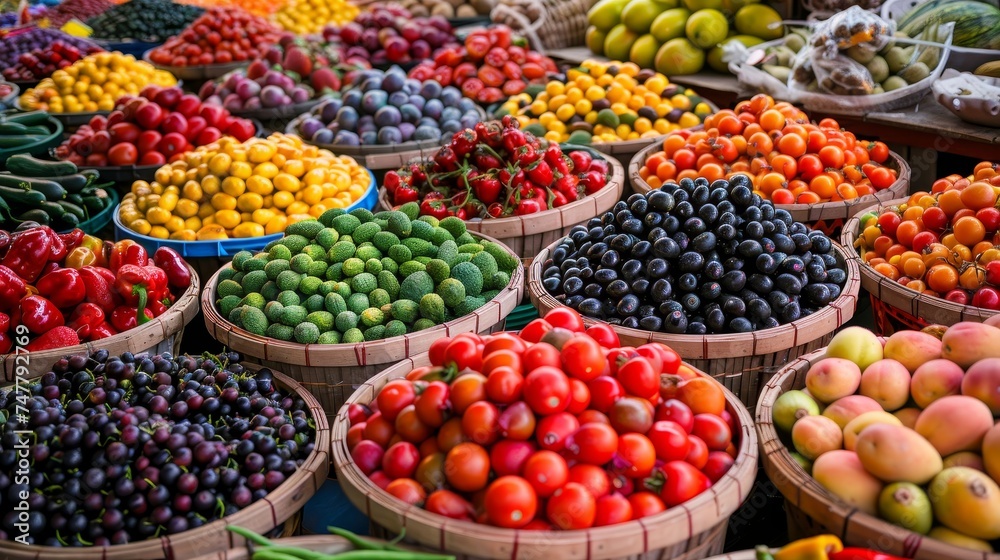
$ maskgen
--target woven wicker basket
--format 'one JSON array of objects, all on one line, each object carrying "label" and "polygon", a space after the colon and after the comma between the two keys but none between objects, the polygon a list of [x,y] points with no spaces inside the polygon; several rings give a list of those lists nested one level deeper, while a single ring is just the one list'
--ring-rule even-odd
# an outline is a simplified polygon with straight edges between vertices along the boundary
[{"label": "woven wicker basket", "polygon": [[527,38],[534,49],[543,52],[547,50],[566,48],[583,45],[588,25],[587,13],[597,0],[500,0],[489,15],[493,22],[506,24]]},{"label": "woven wicker basket", "polygon": [[[275,541],[283,546],[297,547],[327,554],[336,554],[353,550],[351,543],[342,537],[331,535],[313,535],[309,536],[299,536],[280,539]],[[238,546],[227,550],[219,551],[199,556],[189,560],[252,560],[251,550],[244,546]],[[254,550],[264,550],[259,547]]]},{"label": "woven wicker basket", "polygon": [[[252,334],[234,325],[222,317],[216,306],[217,272],[207,283],[201,297],[206,328],[212,337],[227,347],[242,354],[246,360],[282,371],[307,387],[332,417],[359,385],[364,383],[387,366],[426,351],[436,339],[464,332],[486,333],[503,329],[503,320],[522,300],[525,285],[523,265],[518,267],[511,276],[510,283],[494,298],[472,313],[435,327],[397,337],[369,342],[328,345],[318,344],[307,345],[273,339]],[[506,246],[487,236],[479,236],[500,245],[509,251]]]},{"label": "woven wicker basket", "polygon": [[[910,185],[911,169],[907,162],[896,153],[890,152],[889,167],[897,171],[897,180],[888,188],[871,195],[862,196],[852,200],[810,204],[797,204],[775,205],[775,207],[787,210],[794,220],[833,236],[839,235],[847,219],[860,213],[862,208],[870,204],[887,201],[907,195]],[[644,193],[651,190],[650,185],[639,176],[639,171],[651,154],[662,149],[660,145],[654,144],[637,153],[630,161],[628,172],[629,179],[635,192]]]},{"label": "woven wicker basket", "polygon": [[53,363],[65,356],[88,353],[99,348],[108,350],[112,354],[121,354],[125,352],[137,353],[146,351],[158,353],[167,352],[178,354],[184,328],[198,313],[198,296],[200,289],[198,276],[189,264],[191,275],[191,285],[166,312],[144,324],[125,332],[93,342],[49,350],[20,353],[12,353],[2,356],[3,376],[1,382],[12,382],[18,377],[29,379],[38,377],[49,371]]},{"label": "woven wicker basket", "polygon": [[967,305],[962,305],[941,298],[920,293],[896,282],[879,273],[861,260],[861,256],[853,249],[860,227],[860,217],[869,212],[879,210],[907,202],[905,197],[862,208],[846,223],[841,236],[841,243],[848,248],[851,259],[856,261],[860,270],[861,286],[871,294],[873,309],[876,315],[876,325],[881,334],[889,335],[900,327],[909,328],[921,328],[930,324],[950,325],[964,321],[982,322],[1000,312]]},{"label": "woven wicker basket", "polygon": [[[338,480],[349,499],[376,524],[392,534],[406,528],[406,538],[428,548],[439,549],[468,560],[512,560],[554,558],[569,560],[671,560],[696,560],[722,552],[729,517],[747,497],[754,483],[757,467],[756,439],[747,410],[736,397],[726,391],[727,408],[741,426],[737,460],[726,475],[706,492],[683,504],[656,515],[631,522],[579,531],[519,531],[453,520],[405,504],[374,485],[355,465],[346,446],[346,435],[350,424],[346,408],[341,410],[334,423],[335,444],[333,448],[333,458]],[[388,381],[403,377],[414,367],[430,365],[425,353],[399,363],[363,385],[348,399],[348,403],[369,403]]]},{"label": "woven wicker basket", "polygon": [[[331,432],[325,413],[315,398],[298,383],[278,371],[273,371],[276,383],[281,387],[294,393],[303,399],[315,423],[315,449],[298,470],[264,498],[236,513],[198,528],[176,534],[129,544],[97,548],[60,548],[40,546],[26,546],[10,541],[0,541],[0,558],[7,560],[168,560],[185,559],[245,545],[245,539],[225,529],[229,525],[237,525],[262,534],[270,532],[294,516],[317,491],[327,478],[330,467]],[[252,371],[260,366],[245,364]]]},{"label": "woven wicker basket", "polygon": [[[606,186],[596,193],[560,207],[532,214],[484,220],[466,221],[468,231],[494,238],[507,245],[514,253],[527,262],[540,252],[543,248],[565,236],[573,226],[580,224],[611,209],[622,198],[625,187],[624,168],[618,160],[612,157],[605,157],[609,164],[611,176]],[[392,209],[385,188],[379,188],[379,205],[381,209]]]},{"label": "woven wicker basket", "polygon": [[957,547],[904,529],[862,512],[840,500],[822,487],[796,463],[779,437],[772,420],[772,407],[779,396],[786,391],[804,388],[805,376],[811,365],[824,358],[825,348],[800,358],[787,365],[767,383],[756,409],[755,422],[764,469],[768,477],[784,496],[789,528],[789,537],[793,539],[827,533],[837,535],[848,546],[864,547],[917,560],[996,560],[998,555]]},{"label": "woven wicker basket", "polygon": [[[637,346],[649,342],[659,342],[674,348],[686,362],[716,378],[749,407],[753,407],[764,384],[781,367],[792,359],[825,346],[838,328],[850,320],[855,312],[860,286],[857,264],[842,247],[833,243],[839,258],[847,267],[847,281],[840,296],[824,309],[791,323],[770,329],[748,333],[709,335],[677,335],[613,326],[623,345]],[[545,290],[541,281],[545,263],[557,245],[558,241],[539,253],[529,268],[528,283],[529,296],[541,316],[562,304]],[[585,317],[584,322],[589,325],[600,321]]]},{"label": "woven wicker basket", "polygon": [[[744,550],[711,557],[705,560],[756,560],[756,551],[752,550]],[[772,549],[773,553],[776,549]]]}]

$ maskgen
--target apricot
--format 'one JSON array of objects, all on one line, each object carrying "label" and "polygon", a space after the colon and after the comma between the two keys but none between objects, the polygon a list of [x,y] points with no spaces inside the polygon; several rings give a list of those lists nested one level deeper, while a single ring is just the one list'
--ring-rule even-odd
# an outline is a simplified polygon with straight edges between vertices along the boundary
[{"label": "apricot", "polygon": [[884,350],[884,356],[898,361],[911,373],[924,363],[933,359],[941,358],[942,340],[926,332],[905,330],[896,332],[888,338]]},{"label": "apricot", "polygon": [[903,426],[913,429],[916,425],[916,421],[922,411],[918,408],[912,407],[908,407],[896,411],[892,414],[895,416],[901,421]]},{"label": "apricot", "polygon": [[943,468],[948,468],[958,466],[962,466],[985,472],[985,467],[982,456],[975,452],[969,451],[962,451],[943,458]]},{"label": "apricot", "polygon": [[872,398],[881,405],[884,410],[893,411],[904,406],[909,398],[911,377],[910,372],[904,364],[894,359],[886,358],[875,363],[865,369],[861,377],[860,394]]},{"label": "apricot", "polygon": [[843,397],[854,394],[857,390],[861,381],[861,371],[857,364],[849,360],[841,358],[826,358],[813,364],[806,374],[805,383],[811,395],[818,400],[824,403],[831,403]]},{"label": "apricot", "polygon": [[792,439],[795,449],[807,459],[814,460],[825,453],[843,448],[843,433],[837,424],[832,420],[823,416],[806,416],[795,423],[792,429]]},{"label": "apricot", "polygon": [[874,411],[865,413],[855,418],[848,423],[843,430],[844,438],[844,448],[850,450],[855,450],[855,445],[857,437],[865,428],[871,425],[879,423],[885,423],[900,426],[902,426],[902,422],[895,416],[887,412],[881,411]]},{"label": "apricot", "polygon": [[836,450],[826,453],[818,458],[813,465],[812,475],[819,484],[838,498],[866,513],[876,516],[878,509],[878,500],[883,487],[883,483],[866,471],[855,452],[844,450]]},{"label": "apricot", "polygon": [[959,394],[964,372],[958,364],[946,359],[936,359],[928,362],[919,367],[912,376],[910,386],[910,394],[916,404],[922,408],[929,406],[932,402],[945,396]]},{"label": "apricot", "polygon": [[885,482],[911,482],[917,484],[923,484],[932,479],[943,468],[941,456],[931,444],[915,431],[905,427],[886,424],[873,424],[861,431],[856,440],[855,451],[867,471]]},{"label": "apricot", "polygon": [[935,516],[940,523],[947,527],[972,537],[989,541],[1000,537],[1000,488],[997,483],[984,473],[965,467],[953,467],[942,471],[934,477],[928,488],[928,496],[933,506]]},{"label": "apricot", "polygon": [[823,415],[835,421],[842,430],[852,420],[858,416],[867,412],[878,411],[883,410],[879,403],[869,397],[861,395],[852,395],[842,398],[832,403],[823,411]]},{"label": "apricot", "polygon": [[986,358],[1000,357],[1000,328],[981,323],[969,322],[960,322],[950,327],[945,333],[942,339],[942,357],[954,362],[964,369],[968,368],[978,361]]},{"label": "apricot", "polygon": [[995,416],[1000,416],[1000,358],[986,358],[975,363],[967,369],[961,384],[961,393],[978,399],[985,403]]},{"label": "apricot", "polygon": [[993,426],[993,417],[988,407],[977,398],[959,395],[945,396],[933,402],[919,415],[914,430],[928,440],[943,457],[961,451],[971,451],[980,449],[985,435]]}]

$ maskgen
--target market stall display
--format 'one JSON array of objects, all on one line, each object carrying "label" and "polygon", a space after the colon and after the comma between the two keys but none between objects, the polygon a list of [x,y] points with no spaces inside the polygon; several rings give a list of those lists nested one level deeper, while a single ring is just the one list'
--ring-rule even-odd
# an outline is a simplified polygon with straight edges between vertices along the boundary
[{"label": "market stall display", "polygon": [[117,203],[117,194],[110,194],[111,182],[102,182],[97,171],[82,172],[71,162],[54,162],[37,159],[23,152],[9,157],[5,163],[7,171],[0,173],[0,227],[14,229],[22,222],[29,221],[52,227],[58,231],[65,231],[78,227],[97,228],[108,223],[110,216],[107,210]]},{"label": "market stall display", "polygon": [[43,76],[36,78],[26,78],[19,59],[23,56],[29,54],[38,58],[41,53],[53,51],[52,45],[57,42],[67,47],[67,53],[70,46],[82,53],[90,53],[99,48],[95,43],[89,40],[72,36],[58,30],[49,28],[31,28],[24,31],[6,36],[0,43],[0,71],[6,80],[29,83],[40,80]]},{"label": "market stall display", "polygon": [[95,44],[85,44],[82,49],[57,39],[46,46],[37,48],[18,56],[16,64],[3,69],[2,74],[4,78],[15,82],[35,84],[44,78],[51,76],[56,70],[65,68],[86,56],[104,50]]},{"label": "market stall display", "polygon": [[135,41],[146,43],[161,43],[170,37],[181,33],[184,28],[202,14],[204,10],[197,7],[176,3],[170,0],[131,0],[119,4],[86,21],[87,26],[92,29],[92,36],[97,39],[116,42]]},{"label": "market stall display", "polygon": [[275,23],[286,30],[302,36],[320,32],[328,25],[338,26],[353,21],[359,14],[359,9],[355,4],[346,0],[288,0],[280,5],[271,17]]},{"label": "market stall display", "polygon": [[75,19],[82,22],[99,15],[112,8],[114,4],[107,0],[65,0],[52,7],[45,10],[44,17],[49,23],[53,27],[58,29],[71,20]]},{"label": "market stall display", "polygon": [[[9,481],[9,489],[23,487],[38,497],[28,523],[32,530],[29,547],[6,539],[0,541],[5,557],[16,559],[82,556],[98,549],[108,559],[185,557],[227,547],[230,540],[226,527],[233,524],[266,533],[287,520],[312,494],[329,470],[329,428],[319,405],[301,386],[278,372],[243,364],[235,353],[198,356],[122,352],[120,356],[103,349],[58,360],[49,371],[31,383],[39,393],[31,421],[38,438],[31,445],[37,476],[24,483]],[[9,389],[2,391],[6,412],[14,419],[19,396]],[[4,424],[4,438],[28,426],[28,421],[11,420]],[[57,404],[45,410],[41,394],[52,395]],[[62,475],[63,484],[49,485],[42,472],[50,477]],[[18,502],[5,500],[6,511],[12,511]],[[113,489],[112,498],[105,498],[104,489]]]},{"label": "market stall display", "polygon": [[[998,469],[997,457],[1000,434],[993,416],[1000,409],[991,390],[997,386],[992,364],[997,358],[995,343],[1000,330],[988,324],[961,322],[927,332],[907,331],[895,333],[882,344],[869,330],[856,327],[839,332],[827,348],[790,363],[767,385],[757,409],[756,426],[762,446],[771,451],[764,455],[764,469],[786,497],[790,524],[842,535],[846,544],[863,546],[877,541],[885,552],[920,559],[968,559],[989,557],[990,543],[1000,537]],[[821,415],[818,403],[826,405]]]},{"label": "market stall display", "polygon": [[[746,410],[733,395],[685,364],[669,347],[652,343],[637,349],[618,348],[618,341],[608,329],[594,325],[586,335],[579,316],[561,309],[541,321],[550,331],[528,326],[519,333],[481,337],[464,334],[438,341],[427,355],[396,365],[359,389],[339,412],[333,427],[337,443],[333,449],[337,474],[352,502],[371,511],[377,522],[392,533],[408,526],[407,536],[426,547],[477,558],[507,558],[513,542],[529,555],[556,545],[568,557],[589,553],[594,558],[623,558],[649,551],[653,558],[695,558],[720,551],[728,514],[743,495],[755,472],[756,446]],[[674,373],[684,380],[678,389],[661,396],[656,373]],[[483,497],[484,513],[477,515],[467,497],[477,492]],[[710,517],[696,513],[710,504],[714,511]],[[617,456],[620,460],[610,465],[612,480],[602,469]],[[433,448],[433,453],[421,454],[417,446]],[[414,388],[427,383],[427,389],[417,395]],[[627,391],[638,396],[614,399]]]},{"label": "market stall display", "polygon": [[545,0],[536,2],[528,0],[496,0],[496,4],[489,14],[491,21],[510,27],[529,40],[532,47],[540,51],[563,48],[581,44],[587,28],[587,10],[594,4],[594,0]]},{"label": "market stall display", "polygon": [[415,17],[432,16],[440,16],[446,18],[455,25],[461,25],[461,22],[472,22],[478,20],[484,21],[488,20],[495,5],[495,0],[402,0],[401,5]]},{"label": "market stall display", "polygon": [[370,11],[363,12],[353,21],[322,29],[323,37],[328,40],[339,40],[347,47],[346,56],[369,60],[373,66],[383,66],[391,64],[409,64],[430,58],[439,48],[454,45],[456,41],[451,24],[444,17],[415,17],[398,4],[375,4]]}]

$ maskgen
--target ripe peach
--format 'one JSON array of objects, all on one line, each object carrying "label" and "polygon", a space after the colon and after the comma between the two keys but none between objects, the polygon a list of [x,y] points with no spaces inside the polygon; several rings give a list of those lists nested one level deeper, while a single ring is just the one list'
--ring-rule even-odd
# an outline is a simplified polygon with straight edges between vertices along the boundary
[{"label": "ripe peach", "polygon": [[942,339],[942,357],[953,361],[964,369],[969,367],[981,359],[993,357],[1000,357],[1000,328],[981,323],[969,322],[960,322],[950,327]]},{"label": "ripe peach", "polygon": [[989,407],[993,415],[1000,416],[1000,358],[986,358],[975,363],[966,371],[961,386],[961,393],[981,400]]},{"label": "ripe peach", "polygon": [[911,482],[915,484],[925,484],[942,470],[942,460],[940,455],[928,441],[915,431],[905,427],[888,424],[873,424],[864,429],[857,438],[855,445],[855,451],[867,471],[885,482]]},{"label": "ripe peach", "polygon": [[946,359],[936,359],[928,362],[919,367],[914,373],[911,379],[910,390],[911,396],[916,404],[924,409],[934,401],[945,396],[959,394],[964,372],[958,364]]},{"label": "ripe peach", "polygon": [[886,343],[884,353],[885,358],[891,358],[901,363],[911,373],[924,363],[933,359],[941,358],[942,341],[933,335],[919,331],[898,331],[888,338]]},{"label": "ripe peach", "polygon": [[843,433],[834,421],[824,416],[807,416],[797,420],[792,429],[792,439],[795,449],[807,459],[814,460],[825,453],[842,448],[843,440]]},{"label": "ripe peach", "polygon": [[986,472],[982,456],[975,452],[969,451],[963,451],[948,456],[943,459],[943,465],[945,469],[956,466],[961,466],[975,469],[982,472]]},{"label": "ripe peach", "polygon": [[897,360],[886,358],[875,363],[865,369],[861,377],[860,394],[872,398],[881,405],[884,410],[893,411],[904,406],[909,398],[911,376],[906,366]]},{"label": "ripe peach", "polygon": [[883,357],[883,347],[877,336],[869,330],[862,327],[855,326],[846,328],[838,332],[831,340],[827,348],[826,356],[846,359],[852,361],[862,370]]},{"label": "ripe peach", "polygon": [[883,410],[879,403],[869,397],[861,395],[851,395],[842,398],[832,403],[823,411],[823,415],[835,421],[842,430],[850,421],[864,413]]},{"label": "ripe peach", "polygon": [[805,383],[811,395],[823,403],[831,403],[843,397],[854,394],[857,390],[861,381],[861,371],[857,364],[849,360],[841,358],[826,358],[812,365],[806,375]]},{"label": "ripe peach", "polygon": [[878,499],[883,487],[883,483],[866,471],[855,452],[844,450],[835,450],[822,455],[813,465],[812,475],[820,485],[839,498],[862,511],[871,515],[876,515],[878,508]]},{"label": "ripe peach", "polygon": [[915,427],[917,419],[922,411],[918,408],[912,407],[908,407],[896,411],[892,414],[901,420],[903,426],[913,429]]},{"label": "ripe peach", "polygon": [[950,395],[937,400],[931,404],[919,415],[914,430],[928,440],[943,457],[961,451],[971,451],[980,449],[985,435],[993,426],[993,418],[988,406],[973,397],[958,395]]},{"label": "ripe peach", "polygon": [[997,424],[987,433],[983,440],[982,453],[985,470],[994,480],[1000,482],[1000,424]]}]

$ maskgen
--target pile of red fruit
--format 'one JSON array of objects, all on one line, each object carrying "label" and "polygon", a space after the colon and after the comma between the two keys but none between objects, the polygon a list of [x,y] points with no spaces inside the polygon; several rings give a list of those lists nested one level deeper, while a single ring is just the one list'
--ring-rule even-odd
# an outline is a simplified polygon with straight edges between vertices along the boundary
[{"label": "pile of red fruit", "polygon": [[50,22],[50,26],[56,28],[60,28],[67,22],[74,19],[84,22],[92,17],[96,16],[103,13],[115,5],[108,0],[66,0],[53,7],[46,10],[44,16]]},{"label": "pile of red fruit", "polygon": [[242,142],[254,136],[256,130],[252,121],[234,117],[221,106],[204,103],[195,95],[183,93],[179,86],[164,88],[149,86],[136,97],[127,96],[120,99],[115,109],[106,117],[99,115],[92,118],[89,124],[81,127],[55,150],[57,157],[82,165],[93,166],[160,165],[179,157],[185,152],[216,141],[224,135],[233,136]]},{"label": "pile of red fruit", "polygon": [[413,17],[408,10],[397,4],[388,4],[375,7],[358,15],[354,21],[341,27],[327,27],[322,34],[328,40],[338,39],[347,47],[346,56],[369,60],[372,65],[401,64],[428,59],[437,48],[457,44],[450,23],[441,16]]},{"label": "pile of red fruit", "polygon": [[449,144],[439,149],[429,162],[412,164],[386,174],[384,184],[390,201],[395,207],[410,202],[419,202],[421,214],[441,218],[454,215],[462,219],[503,217],[530,214],[562,206],[606,187],[610,168],[606,160],[592,157],[587,150],[575,150],[565,155],[558,144],[540,140],[529,133],[519,130],[517,121],[508,115],[501,121],[479,122],[474,128],[456,132]]},{"label": "pile of red fruit", "polygon": [[524,91],[528,83],[544,80],[549,73],[559,71],[552,59],[528,48],[526,41],[513,39],[511,28],[503,25],[496,25],[486,29],[476,30],[467,36],[463,45],[445,47],[436,52],[432,60],[426,60],[411,70],[409,76],[422,81],[433,78],[444,86],[453,85],[460,88],[464,95],[482,104],[496,103]]},{"label": "pile of red fruit", "polygon": [[678,354],[664,344],[652,343],[635,348],[621,347],[614,331],[604,323],[585,329],[579,314],[567,308],[558,308],[528,324],[519,334],[503,333],[482,338],[474,333],[437,340],[428,352],[432,366],[421,367],[385,385],[372,404],[349,404],[350,427],[346,441],[355,464],[379,486],[401,500],[446,517],[476,521],[506,528],[575,530],[620,523],[649,516],[682,504],[707,490],[733,467],[740,429],[726,406],[725,391],[718,382],[700,375],[681,363]]},{"label": "pile of red fruit", "polygon": [[64,68],[89,55],[104,50],[96,45],[91,45],[84,49],[56,40],[44,48],[35,49],[20,55],[16,65],[3,69],[2,74],[6,80],[30,82],[39,81],[49,76],[57,70]]},{"label": "pile of red fruit", "polygon": [[213,8],[208,10],[191,24],[180,34],[169,39],[162,45],[152,50],[149,56],[150,61],[161,66],[181,67],[207,65],[253,60],[261,56],[268,46],[277,42],[281,31],[267,20],[236,8]]}]

